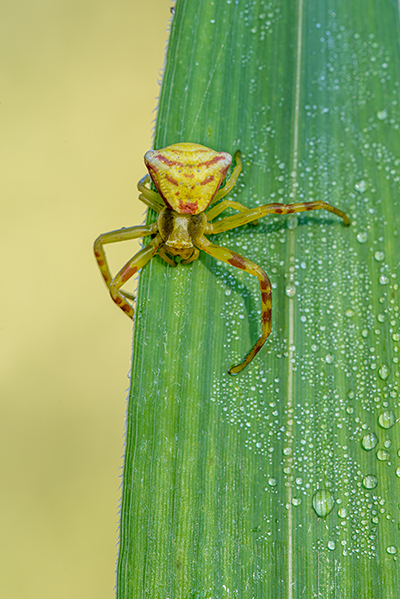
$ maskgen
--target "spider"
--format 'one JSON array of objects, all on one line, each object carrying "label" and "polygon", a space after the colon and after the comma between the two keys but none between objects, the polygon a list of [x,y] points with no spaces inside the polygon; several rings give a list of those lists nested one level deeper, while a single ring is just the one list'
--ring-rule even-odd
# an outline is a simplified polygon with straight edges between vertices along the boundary
[{"label": "spider", "polygon": [[[100,235],[95,242],[94,249],[96,260],[114,302],[132,319],[134,312],[133,306],[128,302],[136,299],[130,294],[121,290],[121,286],[157,254],[171,266],[177,266],[174,256],[180,256],[182,264],[188,264],[198,258],[201,250],[221,261],[243,270],[258,278],[261,292],[262,312],[262,334],[243,361],[229,369],[229,374],[236,375],[248,365],[263,346],[271,331],[271,286],[269,278],[262,268],[248,259],[227,248],[212,244],[205,236],[229,230],[254,221],[269,214],[288,214],[306,211],[324,209],[342,218],[345,226],[350,224],[349,217],[341,210],[321,200],[291,204],[271,203],[250,209],[236,201],[226,199],[217,203],[232,190],[242,169],[240,150],[235,153],[235,167],[224,187],[220,188],[233,159],[228,152],[218,152],[196,143],[177,143],[165,148],[146,152],[144,159],[148,172],[138,183],[139,199],[159,215],[153,224],[128,227]],[[152,236],[151,242],[142,249],[112,278],[104,251],[105,244],[145,237]],[[228,207],[236,210],[237,214],[213,221]],[[151,178],[157,193],[147,186]]]}]

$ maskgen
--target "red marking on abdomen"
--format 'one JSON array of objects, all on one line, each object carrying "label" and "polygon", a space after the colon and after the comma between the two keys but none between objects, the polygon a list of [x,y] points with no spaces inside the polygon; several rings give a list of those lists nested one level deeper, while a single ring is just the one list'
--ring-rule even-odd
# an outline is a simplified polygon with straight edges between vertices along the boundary
[{"label": "red marking on abdomen", "polygon": [[204,166],[208,167],[212,165],[217,163],[222,160],[226,160],[226,156],[222,156],[218,155],[216,156],[210,160],[205,162],[199,163],[199,166]]},{"label": "red marking on abdomen", "polygon": [[212,175],[208,177],[201,182],[201,185],[205,185],[209,183],[215,179],[214,175]]},{"label": "red marking on abdomen", "polygon": [[173,185],[175,186],[179,186],[179,183],[173,178],[168,175],[165,175],[165,179]]},{"label": "red marking on abdomen", "polygon": [[154,157],[168,166],[175,166],[184,167],[185,165],[177,161],[174,161],[167,158],[164,155],[160,154],[156,154]]},{"label": "red marking on abdomen", "polygon": [[179,213],[185,214],[184,213],[192,214],[196,214],[198,211],[198,202],[191,202],[180,200],[179,205]]}]

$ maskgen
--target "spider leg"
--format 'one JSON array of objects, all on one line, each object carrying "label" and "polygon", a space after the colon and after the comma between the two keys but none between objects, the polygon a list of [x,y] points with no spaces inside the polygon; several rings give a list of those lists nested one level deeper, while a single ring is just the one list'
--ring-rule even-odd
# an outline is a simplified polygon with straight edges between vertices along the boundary
[{"label": "spider leg", "polygon": [[252,360],[263,346],[271,331],[271,309],[272,305],[271,286],[270,280],[262,268],[252,262],[248,259],[226,248],[213,244],[206,238],[202,236],[197,244],[199,248],[219,260],[241,269],[258,278],[261,292],[262,308],[262,335],[241,363],[230,368],[228,373],[235,375],[245,368]]},{"label": "spider leg", "polygon": [[137,187],[140,192],[139,199],[143,202],[149,207],[158,213],[160,213],[165,206],[164,202],[159,194],[148,188],[145,184],[150,182],[150,176],[147,174],[138,182]]},{"label": "spider leg", "polygon": [[237,151],[235,154],[236,165],[231,175],[223,188],[217,191],[212,200],[210,206],[225,196],[232,190],[236,183],[239,175],[242,169],[241,156],[241,152]]},{"label": "spider leg", "polygon": [[157,252],[163,244],[163,240],[159,234],[146,246],[142,249],[132,258],[125,265],[117,274],[111,282],[109,286],[111,296],[114,302],[132,319],[134,314],[134,309],[126,300],[123,294],[120,290],[120,287],[134,275],[139,270],[144,267]]},{"label": "spider leg", "polygon": [[246,213],[242,213],[227,217],[211,224],[213,234],[232,229],[248,223],[265,216],[269,214],[288,214],[314,210],[324,209],[335,214],[343,219],[344,224],[347,226],[350,224],[350,220],[346,213],[321,200],[292,204],[271,203],[263,205],[253,209],[249,209]]},{"label": "spider leg", "polygon": [[[102,275],[108,288],[110,288],[112,278],[107,261],[104,249],[104,245],[106,244],[139,238],[156,233],[158,229],[156,223],[145,226],[135,226],[127,228],[124,228],[106,233],[99,236],[94,243],[94,251],[97,262]],[[135,298],[126,292],[120,292],[128,298],[132,300]]]},{"label": "spider leg", "polygon": [[240,203],[232,200],[224,200],[209,210],[206,214],[209,221],[211,221],[224,211],[226,208],[230,207],[239,211],[240,212],[248,212],[249,208]]}]

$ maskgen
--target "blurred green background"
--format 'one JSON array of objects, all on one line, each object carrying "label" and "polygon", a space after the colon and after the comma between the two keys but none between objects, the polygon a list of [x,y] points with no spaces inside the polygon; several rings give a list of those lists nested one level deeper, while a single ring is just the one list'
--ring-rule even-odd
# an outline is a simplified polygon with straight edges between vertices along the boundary
[{"label": "blurred green background", "polygon": [[[0,596],[6,598],[99,599],[113,597],[124,426],[131,349],[132,327],[125,315],[112,304],[93,258],[91,246],[98,233],[143,222],[144,206],[137,200],[136,183],[144,175],[143,154],[151,145],[172,0],[72,0],[15,2],[3,0],[0,11],[1,81],[0,107],[1,249],[0,339],[1,357],[1,546]],[[136,241],[110,251],[113,272],[139,247]]]}]

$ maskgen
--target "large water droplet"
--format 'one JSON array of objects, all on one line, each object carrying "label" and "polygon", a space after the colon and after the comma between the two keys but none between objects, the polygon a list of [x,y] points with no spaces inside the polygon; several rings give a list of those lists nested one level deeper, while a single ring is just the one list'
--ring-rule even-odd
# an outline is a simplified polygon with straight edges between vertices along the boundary
[{"label": "large water droplet", "polygon": [[331,364],[334,362],[334,357],[333,355],[328,353],[325,357],[325,359],[326,363]]},{"label": "large water droplet", "polygon": [[378,478],[374,475],[370,474],[365,476],[362,482],[364,488],[368,489],[372,489],[376,487],[378,483]]},{"label": "large water droplet", "polygon": [[343,519],[347,517],[347,509],[345,508],[340,508],[338,511],[338,516]]},{"label": "large water droplet", "polygon": [[318,489],[314,494],[312,501],[312,505],[315,512],[319,517],[326,517],[330,513],[333,508],[335,501],[333,496],[331,492],[326,489]]},{"label": "large water droplet", "polygon": [[296,228],[298,224],[298,218],[296,215],[292,215],[288,217],[287,221],[287,225],[290,230],[292,230]]},{"label": "large water droplet", "polygon": [[379,440],[376,434],[374,433],[368,433],[362,438],[361,443],[362,447],[367,451],[370,451],[375,448]]},{"label": "large water droplet", "polygon": [[268,484],[273,487],[276,486],[277,486],[278,482],[277,479],[270,477],[268,480]]},{"label": "large water droplet", "polygon": [[357,241],[361,244],[363,244],[367,242],[368,238],[368,233],[366,232],[359,232],[356,237]]},{"label": "large water droplet", "polygon": [[331,540],[327,542],[327,548],[331,551],[333,551],[334,550],[336,546],[335,541]]},{"label": "large water droplet", "polygon": [[375,260],[378,261],[383,261],[385,257],[385,252],[383,251],[376,251],[374,255]]},{"label": "large water droplet", "polygon": [[378,418],[378,422],[381,427],[385,429],[388,429],[392,427],[395,423],[396,422],[395,415],[391,410],[385,410],[384,412],[380,414]]},{"label": "large water droplet", "polygon": [[386,549],[387,553],[393,555],[397,553],[397,547],[395,546],[388,546]]},{"label": "large water droplet", "polygon": [[383,110],[377,112],[377,118],[382,121],[388,118],[388,114],[386,110],[387,109],[383,109]]},{"label": "large water droplet", "polygon": [[367,184],[365,180],[361,180],[355,184],[355,188],[359,193],[363,193],[365,192],[367,188]]},{"label": "large water droplet", "polygon": [[387,285],[389,282],[389,278],[385,275],[381,275],[379,279],[380,286],[381,285]]},{"label": "large water droplet", "polygon": [[296,289],[294,285],[294,284],[291,283],[286,286],[285,291],[286,295],[291,298],[295,296],[296,294]]},{"label": "large water droplet", "polygon": [[377,453],[376,454],[377,459],[381,461],[388,461],[390,458],[390,453],[387,451],[383,449],[378,449]]},{"label": "large water droplet", "polygon": [[379,375],[382,380],[386,380],[388,378],[389,374],[389,370],[387,366],[386,365],[382,365],[380,369],[378,371]]}]

